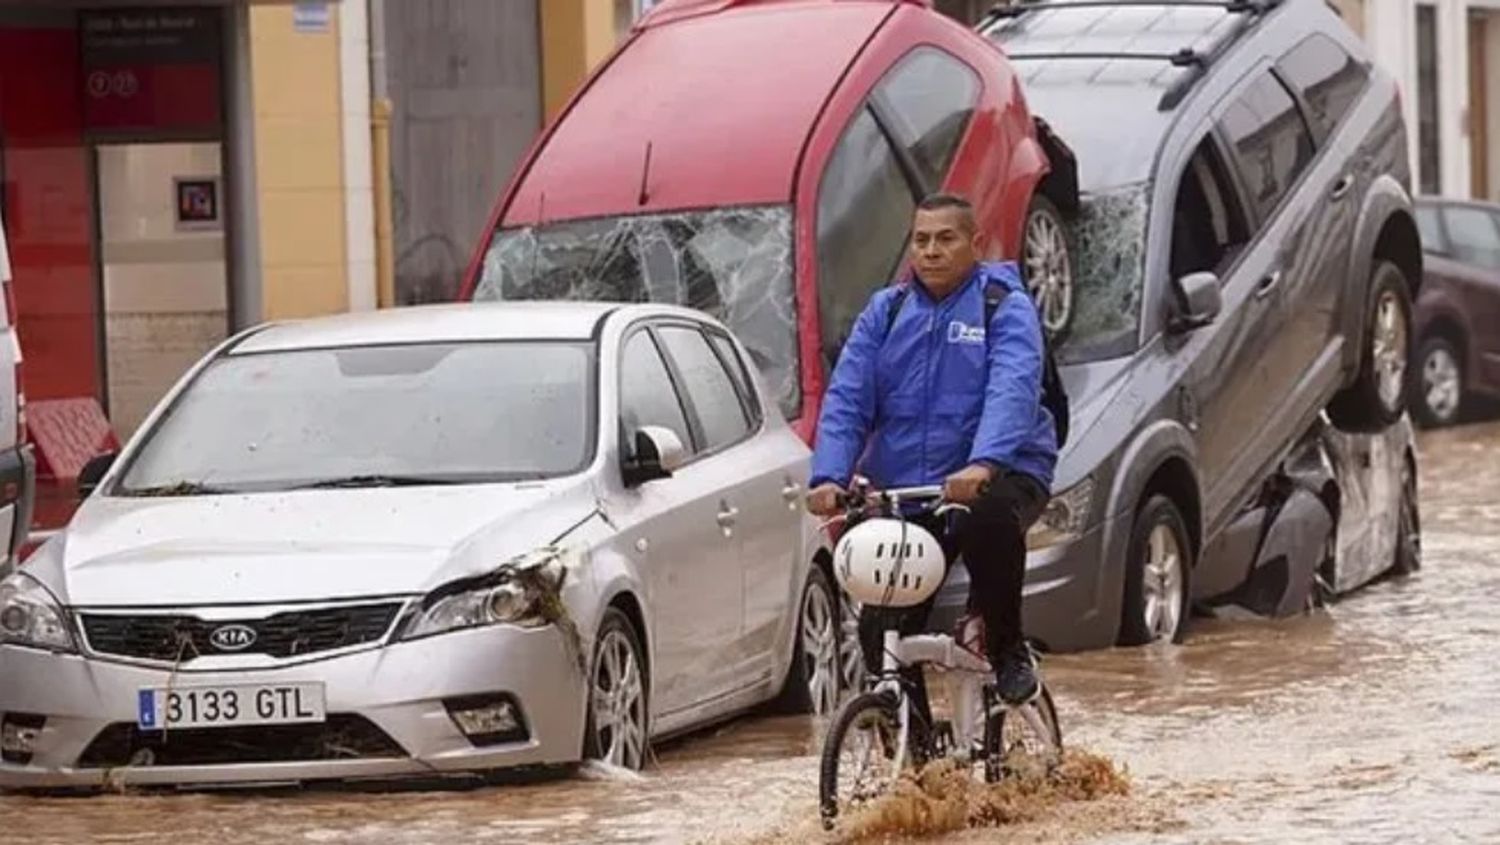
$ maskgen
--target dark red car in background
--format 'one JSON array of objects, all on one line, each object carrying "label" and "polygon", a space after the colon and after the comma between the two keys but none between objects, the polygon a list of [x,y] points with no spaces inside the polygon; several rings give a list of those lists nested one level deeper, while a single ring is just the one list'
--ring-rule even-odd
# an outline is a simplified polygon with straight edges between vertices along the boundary
[{"label": "dark red car in background", "polygon": [[991,257],[1022,258],[1049,330],[1065,331],[1072,302],[1072,273],[1062,213],[1076,207],[1076,169],[1065,146],[1031,118],[1012,68],[995,45],[916,0],[664,0],[647,16],[538,139],[511,180],[468,272],[463,299],[574,299],[672,302],[708,311],[726,322],[748,347],[785,415],[810,440],[827,371],[871,291],[900,272],[913,205],[928,192],[944,189],[965,193],[975,202]]},{"label": "dark red car in background", "polygon": [[1450,425],[1461,420],[1479,399],[1500,399],[1500,205],[1429,197],[1416,200],[1416,209],[1425,255],[1424,280],[1416,303],[1414,357],[1411,367],[1413,410],[1420,423],[1430,427]]}]

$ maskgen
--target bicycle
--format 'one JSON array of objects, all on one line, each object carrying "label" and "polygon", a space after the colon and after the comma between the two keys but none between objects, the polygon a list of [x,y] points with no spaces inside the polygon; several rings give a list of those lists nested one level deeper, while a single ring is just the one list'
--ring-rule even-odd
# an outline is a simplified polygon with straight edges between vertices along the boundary
[{"label": "bicycle", "polygon": [[[1029,758],[1051,768],[1061,759],[1062,737],[1052,697],[1038,674],[1038,691],[1031,701],[1015,706],[1002,702],[993,684],[993,670],[987,659],[951,635],[930,633],[903,637],[893,626],[882,629],[882,666],[871,687],[843,704],[823,741],[820,772],[820,812],[824,829],[832,829],[841,808],[868,803],[892,787],[908,767],[915,769],[948,758],[966,768],[972,778],[979,769],[988,784],[1018,773]],[[824,530],[843,522],[849,526],[836,546],[834,570],[841,588],[857,601],[881,607],[909,608],[925,602],[943,584],[947,568],[940,544],[930,532],[909,520],[924,513],[939,517],[969,508],[943,500],[941,486],[853,492],[843,499],[845,513],[824,523]],[[927,721],[912,705],[910,684],[900,672],[909,666],[943,670],[951,714],[948,720]],[[849,789],[841,790],[840,775],[850,775]],[[872,764],[880,770],[867,779]]]}]

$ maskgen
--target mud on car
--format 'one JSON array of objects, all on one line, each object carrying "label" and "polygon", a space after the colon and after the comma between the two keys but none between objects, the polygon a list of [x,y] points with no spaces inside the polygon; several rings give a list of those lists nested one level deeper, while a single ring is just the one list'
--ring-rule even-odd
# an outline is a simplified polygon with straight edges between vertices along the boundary
[{"label": "mud on car", "polygon": [[[1233,531],[1322,414],[1344,432],[1368,436],[1401,421],[1406,404],[1405,372],[1413,301],[1422,277],[1422,254],[1410,196],[1406,134],[1393,81],[1375,67],[1357,38],[1322,1],[1109,4],[1045,0],[997,8],[979,29],[1003,49],[1017,72],[1032,111],[1066,141],[1077,159],[1081,209],[1069,232],[1075,269],[1072,317],[1057,351],[1074,408],[1073,433],[1060,459],[1054,499],[1030,537],[1026,630],[1044,646],[1059,650],[1181,639],[1193,604],[1233,594],[1256,571],[1263,531],[1240,549]],[[940,600],[934,625],[947,625],[963,608],[968,585],[957,567]]]}]

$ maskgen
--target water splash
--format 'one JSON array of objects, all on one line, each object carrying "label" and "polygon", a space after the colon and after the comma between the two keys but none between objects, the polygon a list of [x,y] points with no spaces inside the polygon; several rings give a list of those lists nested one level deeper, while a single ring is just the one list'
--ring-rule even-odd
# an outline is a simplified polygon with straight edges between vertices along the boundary
[{"label": "water splash", "polygon": [[997,784],[984,784],[974,779],[969,772],[951,760],[925,767],[919,774],[904,776],[891,793],[852,813],[839,831],[839,842],[858,842],[895,835],[929,836],[972,828],[1004,826],[1041,821],[1059,812],[1068,804],[1130,795],[1130,783],[1127,774],[1108,759],[1085,751],[1069,750],[1057,766],[1049,770],[1044,766],[1024,767],[1020,773]]}]

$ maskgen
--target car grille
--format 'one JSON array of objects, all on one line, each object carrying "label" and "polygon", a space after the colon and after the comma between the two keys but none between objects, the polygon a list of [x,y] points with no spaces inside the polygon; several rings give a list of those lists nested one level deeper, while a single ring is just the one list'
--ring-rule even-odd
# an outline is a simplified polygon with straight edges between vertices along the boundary
[{"label": "car grille", "polygon": [[[226,620],[204,620],[188,614],[128,615],[85,613],[79,614],[90,649],[96,653],[186,664],[198,657],[220,654],[260,654],[283,658],[307,655],[379,641],[385,636],[403,606],[398,601],[284,612],[260,619]],[[227,646],[215,643],[214,632],[227,628],[248,629],[254,632],[254,641],[241,645],[245,637]]]},{"label": "car grille", "polygon": [[133,723],[114,723],[105,728],[86,749],[77,764],[81,768],[89,769],[127,766],[194,766],[380,758],[400,758],[408,756],[399,744],[369,720],[354,714],[331,714],[323,724],[265,725],[224,728],[173,729],[168,731],[142,731]]}]

